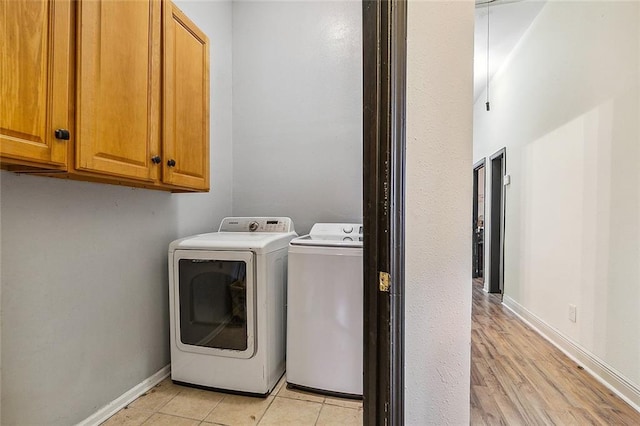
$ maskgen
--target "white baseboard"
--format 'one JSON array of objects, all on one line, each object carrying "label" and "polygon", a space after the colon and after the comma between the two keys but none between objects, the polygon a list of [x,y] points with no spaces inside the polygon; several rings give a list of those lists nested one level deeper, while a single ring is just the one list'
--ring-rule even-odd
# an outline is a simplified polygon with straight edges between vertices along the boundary
[{"label": "white baseboard", "polygon": [[77,424],[77,426],[91,426],[98,425],[105,421],[140,396],[169,376],[170,372],[170,365],[167,365],[157,372],[129,390],[119,397],[106,405],[89,417]]},{"label": "white baseboard", "polygon": [[505,295],[502,304],[535,330],[543,337],[563,352],[571,359],[580,365],[600,382],[624,400],[636,410],[640,412],[640,388],[625,378],[625,377],[589,351],[579,345],[529,311],[509,296]]}]

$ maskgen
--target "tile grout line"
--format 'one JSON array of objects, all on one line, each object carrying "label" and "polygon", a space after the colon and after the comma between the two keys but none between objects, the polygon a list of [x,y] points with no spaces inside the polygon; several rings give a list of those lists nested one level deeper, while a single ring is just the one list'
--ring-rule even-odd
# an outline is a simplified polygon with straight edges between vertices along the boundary
[{"label": "tile grout line", "polygon": [[217,393],[221,395],[222,395],[222,397],[211,409],[204,417],[201,421],[201,423],[206,421],[205,420],[213,413],[213,411],[230,395],[219,392],[215,392]]},{"label": "tile grout line", "polygon": [[[178,392],[170,398],[163,404],[158,407],[155,411],[155,413],[157,413],[164,414],[159,411],[167,405],[183,391],[183,389],[178,388]],[[172,382],[171,380],[171,384],[174,386],[177,386]]]},{"label": "tile grout line", "polygon": [[[176,393],[172,395],[165,401],[156,407],[150,409],[146,408],[139,408],[140,411],[149,415],[149,417],[143,420],[139,425],[146,425],[150,424],[150,419],[155,415],[167,416],[167,418],[183,419],[196,422],[200,426],[204,426],[210,424],[225,426],[225,424],[217,422],[213,420],[209,424],[206,419],[225,401],[231,397],[231,395],[217,392],[221,397],[207,412],[202,419],[161,411],[179,396],[183,396],[189,398],[184,393],[190,389],[177,385],[177,389]],[[297,401],[303,403],[319,404],[320,406],[315,418],[313,425],[317,426],[324,410],[327,406],[336,407],[350,411],[357,411],[362,409],[358,407],[346,406],[338,404],[332,404],[330,398],[326,397],[311,395],[318,399],[313,400],[302,398],[295,398],[288,394],[286,384],[286,379],[283,379],[283,383],[277,390],[277,392],[272,393],[266,398],[271,398],[265,409],[255,421],[257,425],[261,424],[272,407],[276,398],[282,398],[282,402],[287,401]]]},{"label": "tile grout line", "polygon": [[[276,384],[275,388],[274,386],[274,391],[277,387],[277,392],[274,392],[273,393],[272,401],[271,401],[258,420],[254,425],[258,426],[276,399],[276,398],[284,386],[286,386],[286,373],[282,375],[282,376]],[[279,388],[278,385],[282,380],[282,384]]]},{"label": "tile grout line", "polygon": [[257,426],[258,426],[263,419],[266,414],[276,399],[277,395],[278,394],[274,395],[273,396],[271,401],[260,417],[255,424]]},{"label": "tile grout line", "polygon": [[[225,399],[227,395],[221,395],[224,397],[219,401],[215,405],[205,416],[202,420],[197,419],[195,418],[187,417],[179,415],[166,413],[161,412],[160,410],[165,407],[173,400],[180,395],[186,390],[191,389],[187,387],[183,387],[179,385],[176,385],[171,382],[174,386],[178,386],[179,391],[163,404],[155,410],[154,414],[158,414],[163,415],[185,419],[198,421],[202,424],[205,420],[218,405]],[[146,423],[150,418],[145,420],[142,424]]]},{"label": "tile grout line", "polygon": [[318,414],[314,423],[314,426],[317,426],[318,422],[319,419],[326,402],[326,398],[324,398],[319,411],[318,410]]},{"label": "tile grout line", "polygon": [[[203,421],[205,420],[200,420],[196,418],[181,416],[182,415],[164,413],[157,411],[159,412],[153,413],[160,415],[165,416],[178,418],[187,420],[198,421],[201,423],[205,422]],[[146,419],[142,424],[146,423],[149,419]]]},{"label": "tile grout line", "polygon": [[[140,424],[141,426],[145,424],[156,414],[163,414],[165,413],[160,413],[160,410],[164,407],[177,396],[180,394],[181,390],[178,390],[178,392],[167,400],[164,404],[162,404],[156,408],[151,410],[141,409],[144,411],[151,412],[152,414]],[[155,386],[146,393],[144,394],[146,394],[160,385],[160,382],[159,384]],[[143,397],[146,395],[142,395],[139,397],[134,401],[132,401],[132,403]],[[130,407],[131,403],[124,408],[136,408],[134,407]]]},{"label": "tile grout line", "polygon": [[321,401],[305,399],[292,397],[287,396],[283,396],[277,395],[277,397],[290,400],[300,401],[316,403],[324,404],[325,402],[324,398],[322,401]]}]

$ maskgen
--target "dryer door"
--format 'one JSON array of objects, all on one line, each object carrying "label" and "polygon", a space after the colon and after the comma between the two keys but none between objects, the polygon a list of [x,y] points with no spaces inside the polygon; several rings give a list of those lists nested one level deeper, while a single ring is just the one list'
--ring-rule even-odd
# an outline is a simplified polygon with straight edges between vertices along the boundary
[{"label": "dryer door", "polygon": [[254,254],[250,252],[220,251],[176,250],[173,262],[174,283],[178,283],[173,289],[175,333],[177,346],[182,351],[238,358],[251,358],[255,352],[255,316]]}]

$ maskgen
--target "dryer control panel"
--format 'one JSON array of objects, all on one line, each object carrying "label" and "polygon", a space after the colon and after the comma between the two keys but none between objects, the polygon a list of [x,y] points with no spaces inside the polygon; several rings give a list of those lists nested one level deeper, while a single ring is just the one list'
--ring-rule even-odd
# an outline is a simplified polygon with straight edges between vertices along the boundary
[{"label": "dryer control panel", "polygon": [[293,224],[291,219],[287,217],[229,217],[227,218],[223,219],[218,232],[255,232],[278,233],[283,233],[294,232]]}]

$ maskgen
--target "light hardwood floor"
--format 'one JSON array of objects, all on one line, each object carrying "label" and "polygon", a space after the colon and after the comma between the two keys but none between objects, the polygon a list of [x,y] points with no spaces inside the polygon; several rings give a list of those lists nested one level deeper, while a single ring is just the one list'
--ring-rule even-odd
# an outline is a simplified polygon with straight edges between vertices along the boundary
[{"label": "light hardwood floor", "polygon": [[500,304],[499,296],[485,293],[479,280],[473,282],[471,385],[471,425],[640,425],[640,414],[598,382],[594,378]]}]

